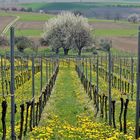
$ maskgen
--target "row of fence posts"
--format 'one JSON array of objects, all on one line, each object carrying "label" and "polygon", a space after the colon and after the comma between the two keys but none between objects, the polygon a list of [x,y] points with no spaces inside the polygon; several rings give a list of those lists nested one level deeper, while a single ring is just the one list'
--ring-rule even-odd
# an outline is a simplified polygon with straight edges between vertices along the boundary
[{"label": "row of fence posts", "polygon": [[[108,101],[110,101],[110,105],[108,102],[108,109],[111,109],[108,111],[109,121],[109,125],[112,125],[112,122],[115,129],[116,128],[115,117],[115,102],[117,101],[112,100],[111,96],[112,80],[112,63],[111,54],[109,54],[108,59],[105,60],[108,60],[108,81],[108,88],[109,92]],[[85,73],[85,78],[89,83],[90,90],[88,91],[87,87],[86,89],[85,89],[87,93],[92,91],[92,70],[93,70],[92,66],[93,64],[91,59],[89,59],[89,62],[87,58],[83,59],[79,58],[77,58],[76,62],[76,66],[78,66],[78,70],[79,72],[79,68],[81,72],[80,73],[80,74],[78,73],[79,77]],[[126,99],[126,103],[121,97],[121,111],[119,119],[120,121],[120,131],[122,131],[123,130],[122,125],[122,114],[124,111],[124,133],[127,133],[127,125],[126,120],[128,105],[129,99]],[[102,57],[99,57],[97,54],[96,59],[94,57],[94,63],[96,63],[96,93],[98,97],[99,87],[99,66],[101,65],[102,67]],[[133,58],[131,58],[132,63],[131,64],[131,69],[132,71],[131,73],[132,81],[131,81],[134,85],[133,81],[134,77],[134,73]],[[99,104],[97,103],[96,108],[98,114],[99,108]],[[89,81],[88,78],[88,66],[90,70],[89,71]],[[100,65],[99,62],[99,58],[101,58],[101,63]],[[134,87],[130,90],[133,92]],[[97,102],[99,102],[99,99],[96,100],[98,100]],[[89,67],[88,65],[89,63]],[[132,86],[134,86],[133,84]],[[120,68],[121,70],[121,67]],[[76,69],[77,71],[77,68]]]},{"label": "row of fence posts", "polygon": [[[108,65],[109,71],[108,77],[109,81],[109,107],[108,105],[109,111],[109,116],[108,114],[109,118],[109,125],[112,125],[112,121],[111,123],[112,118],[111,113],[112,115],[111,108],[112,105],[111,100],[111,68],[110,70],[111,66],[111,53],[109,53],[109,64],[108,62],[109,66]],[[89,79],[90,83],[90,92],[92,91],[91,87],[92,88],[91,84],[92,82],[92,61],[90,58],[89,63],[88,63],[88,61],[87,57],[85,60],[83,58],[83,62],[82,66],[83,64],[83,69],[82,73],[84,74],[84,70],[85,72],[85,78],[88,82],[88,64],[91,65],[90,66],[90,81]],[[99,57],[97,54],[96,66],[97,64],[96,71],[96,93],[98,97],[99,91],[99,68],[98,70],[99,64]],[[97,108],[97,114],[99,110],[99,105],[98,102],[96,106]],[[86,87],[86,92],[88,92],[87,89]],[[79,59],[81,62],[81,58],[79,58]],[[84,60],[85,62],[85,67],[84,64]],[[77,64],[78,62],[78,61],[77,59]]]},{"label": "row of fence posts", "polygon": [[[7,61],[8,60],[9,62],[9,58],[3,57],[1,54],[1,92],[3,97],[7,96],[5,94],[5,92],[8,96],[9,95],[10,87],[10,81],[9,77],[10,79],[9,68],[10,70],[9,66],[7,66],[6,62],[3,66],[3,61]],[[15,77],[15,89],[17,89],[28,80],[30,79],[31,75],[30,70],[29,70],[27,65],[26,64],[26,69],[27,70],[23,71],[22,61],[20,58],[21,65],[16,66],[15,70],[19,72],[15,75],[14,79]],[[10,65],[10,62],[9,63]]]},{"label": "row of fence posts", "polygon": [[[10,49],[11,47],[10,54],[10,60],[11,64],[10,67],[11,75],[10,85],[11,101],[11,139],[14,140],[16,139],[15,128],[15,63],[14,44],[14,29],[12,26],[10,29]],[[43,64],[43,59],[46,63],[46,81],[49,85],[48,84],[49,88],[50,89],[54,86],[49,84],[53,84],[55,83],[51,80],[55,80],[56,78],[56,74],[58,72],[59,63],[58,59],[54,59],[56,60],[49,58],[50,59],[40,57],[40,96],[39,101],[41,101],[40,107],[39,109],[40,113],[39,119],[40,119],[42,111],[43,111],[42,109],[44,108],[43,97],[46,98],[45,96],[46,95],[42,93],[43,85],[43,68],[42,70]],[[33,127],[34,127],[36,123],[35,120],[35,58],[33,55],[31,59],[32,63],[32,67],[31,65],[32,73],[32,114],[31,119],[33,122]],[[23,112],[24,114],[24,104],[20,106],[21,110],[21,125],[22,125],[24,117]],[[20,136],[17,138],[21,139],[22,138],[22,134],[23,126],[21,129]],[[3,139],[6,139],[6,135],[5,136],[4,134]],[[50,64],[51,62],[52,66]],[[57,72],[55,73],[53,72]],[[2,72],[1,74],[3,74]],[[1,65],[2,67],[2,64]],[[3,73],[3,70],[2,71]],[[30,124],[31,126],[31,123]]]}]

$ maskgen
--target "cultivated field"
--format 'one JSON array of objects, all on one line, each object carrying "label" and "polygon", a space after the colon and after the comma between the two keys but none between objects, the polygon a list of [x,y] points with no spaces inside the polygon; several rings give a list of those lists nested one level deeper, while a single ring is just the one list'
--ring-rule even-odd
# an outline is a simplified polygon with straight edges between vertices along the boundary
[{"label": "cultivated field", "polygon": [[[97,37],[102,38],[104,37],[109,38],[113,40],[113,46],[115,49],[119,49],[124,51],[136,52],[137,50],[137,44],[136,39],[137,41],[137,36],[138,24],[129,23],[126,21],[119,21],[115,22],[112,20],[108,20],[94,19],[90,18],[89,21],[94,30],[93,32]],[[3,19],[1,23],[1,30],[3,30],[6,24],[7,24],[17,16],[21,17],[20,18],[16,23],[14,26],[16,27],[16,35],[19,36],[23,35],[37,38],[41,38],[40,37],[43,32],[43,28],[44,24],[48,19],[54,17],[51,15],[45,14],[29,13],[31,14],[19,12],[8,13],[0,12],[0,18]]]},{"label": "cultivated field", "polygon": [[114,19],[118,14],[121,19],[126,18],[127,18],[129,14],[134,13],[138,13],[140,12],[139,7],[140,7],[140,3],[137,1],[138,2],[129,3],[129,1],[125,2],[120,1],[114,2],[116,1],[109,2],[103,1],[105,2],[98,2],[98,1],[91,3],[93,2],[85,2],[87,1],[80,3],[79,2],[73,3],[75,2],[68,3],[64,2],[58,3],[59,2],[51,3],[33,3],[23,4],[19,5],[22,6],[26,8],[32,7],[34,11],[42,10],[46,11],[45,12],[58,13],[62,11],[62,10],[77,11],[77,10],[81,12],[84,16],[97,18],[101,18]]},{"label": "cultivated field", "polygon": [[8,24],[13,20],[16,18],[12,16],[0,16],[0,31],[1,33],[6,26]]},{"label": "cultivated field", "polygon": [[136,53],[137,51],[137,40],[138,24],[134,24],[123,21],[117,22],[111,21],[97,20],[99,21],[94,20],[96,21],[90,21],[91,24],[95,30],[95,33],[97,37],[101,38],[105,37],[111,39],[113,42],[113,48],[118,49],[125,51],[131,52],[132,53]]},{"label": "cultivated field", "polygon": [[18,12],[9,12],[3,13],[5,12],[0,12],[0,16],[1,18],[5,17],[9,18],[7,17],[12,16],[14,18],[18,17],[17,16],[21,17],[19,19],[14,26],[15,26],[17,30],[16,31],[16,35],[17,35],[20,36],[18,35],[34,36],[41,36],[39,35],[43,32],[42,31],[45,20],[46,22],[50,17],[51,19],[52,15],[40,14],[32,13],[28,14],[30,13]]}]

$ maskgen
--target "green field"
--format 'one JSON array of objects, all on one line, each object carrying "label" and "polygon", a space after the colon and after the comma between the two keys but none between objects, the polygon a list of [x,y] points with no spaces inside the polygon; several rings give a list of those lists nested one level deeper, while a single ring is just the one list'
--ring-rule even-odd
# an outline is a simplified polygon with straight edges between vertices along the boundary
[{"label": "green field", "polygon": [[[97,36],[98,37],[106,37],[117,36],[115,37],[119,36],[126,37],[130,37],[137,36],[137,30],[135,29],[98,29],[96,30],[97,29],[93,30],[93,35]],[[42,30],[38,30],[29,29],[25,30],[16,30],[15,33],[16,36],[21,36],[36,37],[42,37],[40,36],[44,33],[43,32]],[[9,37],[9,32],[8,35]]]},{"label": "green field", "polygon": [[33,13],[19,12],[0,12],[0,16],[15,16],[15,17],[19,16],[20,17],[20,21],[46,21],[54,16],[52,15],[45,14]]},{"label": "green field", "polygon": [[120,1],[118,2],[99,2],[87,3],[89,2],[85,3],[87,2],[77,3],[79,2],[73,3],[56,3],[58,2],[54,3],[33,3],[23,4],[19,5],[22,6],[26,8],[31,8],[29,7],[33,8],[33,10],[45,9],[50,10],[78,10],[87,9],[101,7],[132,7],[137,8],[135,7],[140,7],[140,3],[135,3],[138,2],[138,1],[133,2],[135,1],[132,2],[134,3],[126,3],[130,1],[128,1],[124,3],[124,1]]},{"label": "green field", "polygon": [[[133,27],[129,29],[101,29],[103,28],[99,29],[94,29],[96,30],[92,33],[95,33],[96,36],[135,36],[137,33],[137,28],[138,24],[133,24],[129,23],[126,21],[120,21],[116,23],[120,23],[122,24],[126,25],[125,24]],[[19,22],[20,21],[24,21],[28,22],[33,21],[46,21],[51,18],[54,16],[52,15],[46,14],[30,13],[31,14],[27,13],[20,13],[16,12],[12,13],[8,13],[0,12],[0,16],[20,16]],[[16,31],[16,35],[19,36],[23,35],[24,36],[37,36],[39,37],[43,32],[42,30],[36,29],[19,29],[17,30]],[[93,24],[96,23],[107,23],[109,24],[115,22],[112,20],[106,20],[89,18],[89,22]]]},{"label": "green field", "polygon": [[122,36],[128,37],[126,36],[130,37],[138,35],[137,34],[137,30],[135,29],[96,29],[98,30],[94,29],[96,30],[92,33],[96,32],[95,33],[95,35],[99,37],[101,36],[104,37],[102,36],[108,37],[115,36],[119,36],[124,37]]},{"label": "green field", "polygon": [[16,36],[35,36],[33,37],[38,36],[39,38],[39,35],[40,37],[43,32],[42,30],[37,30],[29,29],[31,30],[26,29],[28,30],[16,30],[15,33]]}]

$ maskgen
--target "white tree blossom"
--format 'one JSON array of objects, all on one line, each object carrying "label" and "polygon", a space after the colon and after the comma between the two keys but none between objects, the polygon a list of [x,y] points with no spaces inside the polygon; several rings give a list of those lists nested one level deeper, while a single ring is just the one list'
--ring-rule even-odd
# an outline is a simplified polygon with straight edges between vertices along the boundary
[{"label": "white tree blossom", "polygon": [[134,14],[129,15],[128,17],[128,21],[134,23],[138,23],[140,20],[140,19],[139,15],[134,13]]},{"label": "white tree blossom", "polygon": [[83,47],[90,46],[92,42],[91,29],[86,18],[83,17],[78,15],[76,17],[73,13],[67,12],[63,12],[55,18],[53,18],[46,22],[44,28],[44,32],[43,36],[44,40],[48,41],[55,51],[58,52],[59,48],[63,48],[65,54],[68,54],[68,52],[70,49],[75,47],[79,52],[79,56],[81,53],[81,51]]}]

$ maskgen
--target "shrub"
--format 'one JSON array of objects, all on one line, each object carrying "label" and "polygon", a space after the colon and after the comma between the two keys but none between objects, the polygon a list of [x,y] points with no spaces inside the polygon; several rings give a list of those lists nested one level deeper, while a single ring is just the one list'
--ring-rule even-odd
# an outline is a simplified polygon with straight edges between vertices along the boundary
[{"label": "shrub", "polygon": [[33,11],[31,7],[29,7],[29,9],[28,7],[26,11],[28,12],[32,12]]},{"label": "shrub", "polygon": [[20,52],[24,52],[25,49],[31,47],[33,47],[34,43],[34,42],[26,37],[22,36],[18,37],[16,37],[15,40],[15,44],[17,48]]},{"label": "shrub", "polygon": [[6,40],[8,39],[2,36],[0,36],[0,46],[8,46],[9,44],[8,40]]},{"label": "shrub", "polygon": [[108,39],[101,39],[99,45],[100,45],[102,50],[107,51],[109,51],[112,46],[112,41]]},{"label": "shrub", "polygon": [[19,11],[24,12],[26,12],[26,9],[22,7],[22,8],[19,9]]},{"label": "shrub", "polygon": [[17,11],[17,8],[16,7],[12,7],[11,10],[13,11]]}]

